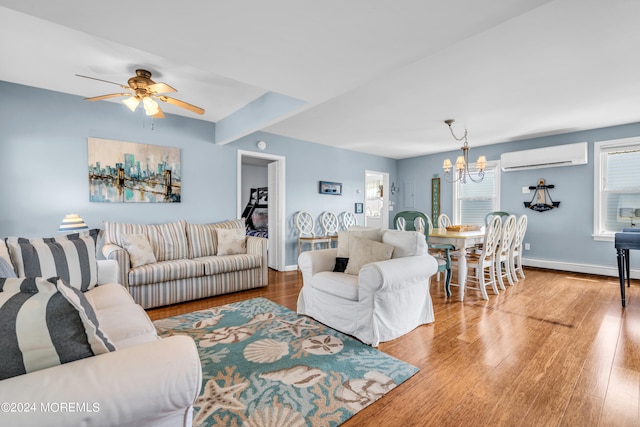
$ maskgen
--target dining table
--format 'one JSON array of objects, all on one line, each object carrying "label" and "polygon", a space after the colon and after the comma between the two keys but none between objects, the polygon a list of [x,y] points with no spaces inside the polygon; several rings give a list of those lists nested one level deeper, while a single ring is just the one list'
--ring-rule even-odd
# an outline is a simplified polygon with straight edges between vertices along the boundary
[{"label": "dining table", "polygon": [[485,234],[484,229],[468,231],[454,231],[443,228],[433,228],[428,236],[428,243],[446,244],[450,244],[454,246],[456,251],[460,252],[461,256],[458,257],[458,270],[457,277],[459,289],[460,301],[464,300],[465,285],[467,274],[467,266],[466,257],[462,256],[466,250],[479,244],[483,243]]}]

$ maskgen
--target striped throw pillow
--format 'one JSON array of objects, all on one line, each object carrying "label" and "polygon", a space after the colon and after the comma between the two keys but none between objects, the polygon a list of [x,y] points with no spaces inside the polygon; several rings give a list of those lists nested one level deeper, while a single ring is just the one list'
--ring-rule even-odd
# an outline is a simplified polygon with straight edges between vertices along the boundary
[{"label": "striped throw pillow", "polygon": [[14,270],[12,265],[4,258],[0,256],[0,278],[13,278],[17,277]]},{"label": "striped throw pillow", "polygon": [[83,324],[87,339],[95,356],[101,354],[117,350],[115,346],[100,328],[99,322],[96,314],[92,306],[82,291],[70,286],[60,279],[58,279],[56,285],[58,290],[72,306],[76,309],[79,314]]},{"label": "striped throw pillow", "polygon": [[[0,380],[70,362],[116,349],[102,332],[90,331],[90,338],[80,313],[58,288],[59,278],[7,278],[0,280],[0,358]],[[85,296],[76,290],[71,290],[79,300]],[[91,306],[86,300],[78,304],[84,307]],[[88,308],[88,318],[94,310]]]},{"label": "striped throw pillow", "polygon": [[12,262],[7,245],[6,244],[6,239],[0,239],[0,258],[4,259],[8,264],[12,266],[12,270],[13,269]]},{"label": "striped throw pillow", "polygon": [[217,254],[217,250],[218,242],[216,230],[221,229],[245,229],[245,219],[238,219],[234,220],[230,220],[217,223],[203,224],[187,224],[187,233],[189,244],[189,259],[208,256],[213,256]]},{"label": "striped throw pillow", "polygon": [[106,244],[113,244],[125,248],[125,243],[122,236],[137,234],[145,235],[148,239],[152,247],[157,261],[166,261],[186,258],[188,254],[187,246],[186,225],[186,220],[180,220],[175,222],[155,225],[116,223],[117,222],[104,221],[104,235]]},{"label": "striped throw pillow", "polygon": [[83,291],[93,288],[97,283],[96,243],[99,231],[95,229],[86,232],[64,235],[53,238],[29,238],[10,237],[6,239],[18,277],[59,277],[67,283]]}]

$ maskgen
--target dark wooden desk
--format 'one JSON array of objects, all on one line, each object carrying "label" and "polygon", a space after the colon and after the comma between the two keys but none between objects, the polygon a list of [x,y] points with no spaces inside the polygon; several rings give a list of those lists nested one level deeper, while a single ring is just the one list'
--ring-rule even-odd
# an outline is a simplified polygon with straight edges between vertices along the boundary
[{"label": "dark wooden desk", "polygon": [[630,276],[629,249],[640,250],[640,229],[630,229],[625,228],[622,233],[615,233],[615,247],[617,251],[617,260],[620,283],[622,307],[626,307],[625,284],[625,274],[626,272],[627,286],[630,286]]}]

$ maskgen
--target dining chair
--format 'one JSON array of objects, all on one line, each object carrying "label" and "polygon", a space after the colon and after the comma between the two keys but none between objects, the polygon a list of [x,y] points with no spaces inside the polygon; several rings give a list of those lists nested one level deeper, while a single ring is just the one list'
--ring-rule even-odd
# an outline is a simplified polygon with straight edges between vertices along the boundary
[{"label": "dining chair", "polygon": [[[487,287],[491,287],[495,295],[499,294],[496,283],[495,262],[496,248],[499,241],[502,228],[502,221],[500,216],[495,215],[491,217],[486,227],[483,242],[482,252],[478,253],[474,251],[466,254],[461,253],[459,256],[467,256],[467,267],[474,270],[474,276],[467,276],[467,283],[459,284],[467,289],[480,290],[483,299],[488,300]],[[458,257],[452,257],[452,260]]]},{"label": "dining chair", "polygon": [[344,230],[346,230],[353,226],[357,225],[357,219],[354,213],[346,211],[342,213],[342,225]]},{"label": "dining chair", "polygon": [[326,211],[321,214],[321,226],[323,230],[323,234],[325,238],[329,239],[329,246],[332,247],[334,242],[337,243],[338,233],[339,229],[339,225],[337,216],[333,212]]},{"label": "dining chair", "polygon": [[295,216],[295,222],[298,233],[298,256],[302,251],[303,245],[309,243],[311,250],[315,250],[316,245],[319,244],[328,245],[331,240],[324,236],[316,236],[315,229],[315,221],[311,214],[305,211],[299,211]]},{"label": "dining chair", "polygon": [[496,248],[495,263],[495,270],[499,285],[502,290],[505,290],[504,278],[506,277],[510,286],[514,286],[515,283],[512,277],[511,262],[511,251],[513,247],[513,243],[517,230],[517,220],[515,215],[508,215],[505,219],[502,225],[501,237]]},{"label": "dining chair", "polygon": [[452,275],[452,266],[451,255],[456,248],[450,244],[442,244],[428,243],[429,253],[435,258],[438,263],[438,268],[436,276],[439,283],[440,279],[440,273],[445,274],[444,285],[444,289],[447,297],[451,297],[451,292],[450,288]]},{"label": "dining chair", "polygon": [[509,257],[510,257],[510,263],[511,273],[513,280],[518,281],[518,275],[524,279],[525,277],[522,264],[523,242],[527,227],[528,221],[527,216],[523,214],[518,218],[517,223],[516,231]]},{"label": "dining chair", "polygon": [[503,211],[492,211],[494,212],[489,212],[485,217],[485,225],[488,225],[488,221],[490,217],[495,216],[500,216],[504,221],[504,217],[506,217],[510,215],[510,213]]},{"label": "dining chair", "polygon": [[442,229],[448,227],[452,225],[450,218],[445,214],[443,213],[444,214],[440,214],[438,218],[438,227]]},{"label": "dining chair", "polygon": [[[422,218],[424,226],[424,232],[427,237],[429,231],[433,229],[433,225],[429,216],[421,212],[417,211],[401,211],[396,214],[393,221],[394,226],[396,229],[408,231],[417,231],[417,227],[421,226],[420,225],[420,221],[416,218]],[[427,225],[429,226],[427,231]]]}]

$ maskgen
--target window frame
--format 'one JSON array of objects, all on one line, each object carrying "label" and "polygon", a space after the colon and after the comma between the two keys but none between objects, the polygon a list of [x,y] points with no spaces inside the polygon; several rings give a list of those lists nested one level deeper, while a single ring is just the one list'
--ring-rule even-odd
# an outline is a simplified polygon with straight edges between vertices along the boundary
[{"label": "window frame", "polygon": [[604,189],[606,185],[606,178],[607,174],[606,163],[601,160],[609,153],[613,151],[618,151],[630,148],[640,150],[640,137],[631,137],[622,139],[608,140],[595,142],[594,147],[594,210],[593,239],[597,241],[609,241],[613,242],[615,238],[615,232],[611,231],[606,231],[606,199]]},{"label": "window frame", "polygon": [[[495,196],[492,211],[500,211],[501,177],[502,172],[499,160],[494,160],[492,161],[488,161],[484,170],[494,170],[494,188]],[[452,213],[453,211],[453,216],[452,220],[454,224],[460,224],[462,214],[461,213],[461,205],[459,197],[461,188],[459,187],[462,185],[467,185],[470,183],[464,184],[459,180],[453,183],[453,195],[452,200],[453,206]],[[477,172],[476,164],[470,164],[470,170],[472,174],[476,174]]]}]

